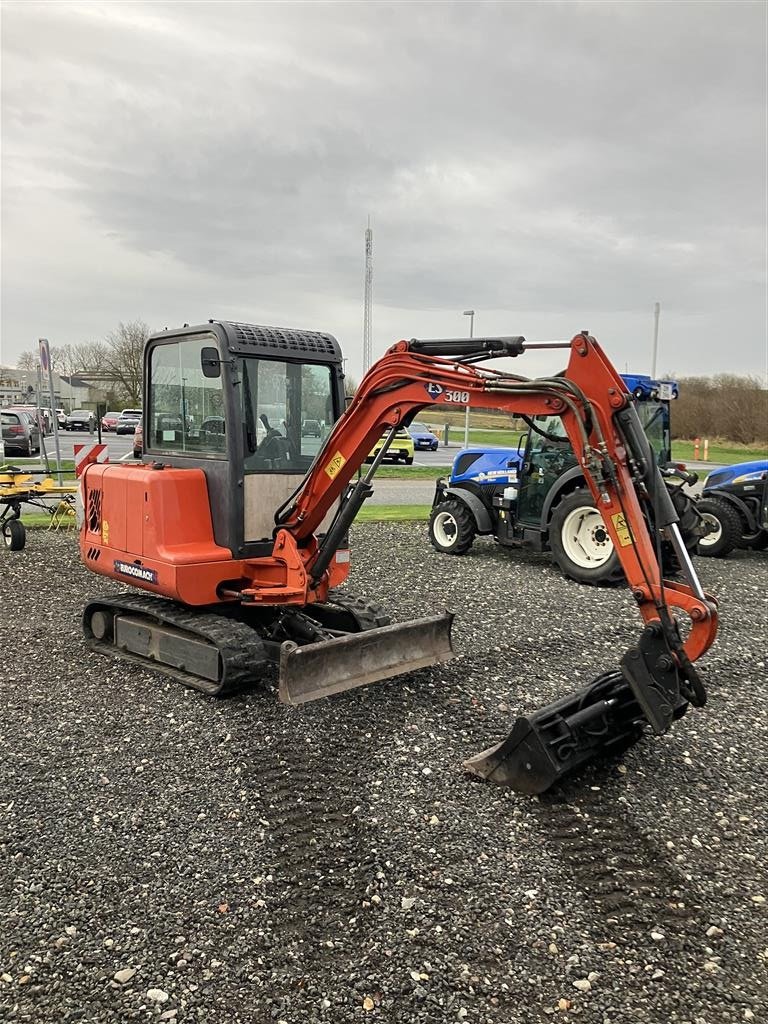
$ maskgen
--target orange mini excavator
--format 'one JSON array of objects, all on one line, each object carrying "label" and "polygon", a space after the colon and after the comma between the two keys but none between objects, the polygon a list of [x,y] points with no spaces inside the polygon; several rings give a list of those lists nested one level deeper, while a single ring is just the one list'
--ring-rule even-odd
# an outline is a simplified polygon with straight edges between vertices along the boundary
[{"label": "orange mini excavator", "polygon": [[[560,415],[646,626],[636,645],[622,656],[619,669],[605,673],[583,690],[518,720],[506,740],[466,763],[469,771],[527,792],[539,792],[596,753],[616,750],[635,741],[647,725],[661,734],[692,705],[705,703],[705,690],[692,664],[715,640],[716,602],[702,591],[680,532],[677,513],[622,379],[589,333],[579,333],[568,343],[529,344],[521,337],[400,341],[371,367],[345,411],[342,350],[328,334],[213,321],[203,325],[158,333],[148,339],[144,359],[144,453],[141,465],[89,465],[81,481],[85,516],[79,540],[86,567],[139,590],[93,600],[84,610],[84,631],[93,647],[162,672],[213,696],[274,677],[270,662],[279,665],[279,699],[296,704],[451,659],[451,614],[392,625],[381,609],[341,588],[350,571],[349,528],[372,488],[371,480],[396,433],[426,407],[449,406],[502,409],[537,425],[537,417]],[[568,367],[561,375],[534,380],[477,364],[542,348],[568,349]],[[661,578],[661,541],[677,556],[678,580]],[[383,434],[386,438],[369,468],[357,474]],[[684,613],[690,626],[683,641],[677,614]]]}]

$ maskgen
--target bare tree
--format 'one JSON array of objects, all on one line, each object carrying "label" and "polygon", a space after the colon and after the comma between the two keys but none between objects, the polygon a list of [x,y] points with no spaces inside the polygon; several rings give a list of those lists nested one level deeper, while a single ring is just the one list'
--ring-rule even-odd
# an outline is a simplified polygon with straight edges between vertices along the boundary
[{"label": "bare tree", "polygon": [[51,364],[54,370],[60,375],[71,376],[76,374],[78,370],[82,369],[76,357],[75,349],[72,345],[68,344],[63,346],[51,346],[50,352],[51,356]]},{"label": "bare tree", "polygon": [[147,324],[140,319],[121,324],[106,338],[106,350],[103,367],[112,377],[116,390],[124,394],[131,404],[137,406],[141,405],[142,389],[142,367],[144,346],[150,332]]},{"label": "bare tree", "polygon": [[722,374],[712,377],[679,377],[680,397],[672,407],[672,426],[675,437],[688,438],[698,437],[723,438],[740,444],[751,444],[768,440],[768,393],[759,378],[726,374]]},{"label": "bare tree", "polygon": [[106,342],[92,342],[84,343],[74,346],[74,355],[77,366],[77,371],[96,371],[101,370],[105,367],[108,351],[108,347]]},{"label": "bare tree", "polygon": [[38,353],[30,350],[21,352],[16,362],[16,368],[21,370],[30,371],[35,370],[38,364]]}]

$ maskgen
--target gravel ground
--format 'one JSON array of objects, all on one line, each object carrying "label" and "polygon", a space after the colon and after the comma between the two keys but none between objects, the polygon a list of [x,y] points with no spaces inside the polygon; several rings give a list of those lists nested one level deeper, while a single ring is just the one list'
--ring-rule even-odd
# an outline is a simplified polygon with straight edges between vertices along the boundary
[{"label": "gravel ground", "polygon": [[279,706],[270,694],[250,693],[220,703],[86,650],[78,631],[82,603],[111,586],[81,569],[72,536],[34,533],[25,551],[0,558],[6,664],[0,759],[0,1020],[46,1022],[200,1021],[255,1024],[370,1021],[504,1024],[536,1022],[703,1024],[766,1019],[768,960],[766,843],[765,586],[766,554],[741,552],[725,561],[698,561],[704,583],[719,595],[723,612],[722,637],[702,665],[712,696],[706,710],[691,712],[666,738],[643,740],[618,763],[596,766],[540,800],[467,779],[460,761],[507,733],[516,710],[532,709],[614,665],[641,627],[626,591],[591,590],[560,579],[546,556],[509,555],[485,540],[461,560],[438,555],[425,541],[423,524],[356,527],[354,590],[385,602],[398,618],[452,607],[459,659],[449,665],[296,709]]}]

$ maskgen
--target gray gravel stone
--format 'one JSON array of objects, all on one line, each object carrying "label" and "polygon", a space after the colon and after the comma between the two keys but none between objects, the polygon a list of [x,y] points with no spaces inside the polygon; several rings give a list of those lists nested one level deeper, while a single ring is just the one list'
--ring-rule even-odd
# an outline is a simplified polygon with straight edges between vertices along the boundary
[{"label": "gray gravel stone", "polygon": [[[262,691],[215,703],[157,675],[88,652],[80,637],[79,616],[86,599],[118,588],[82,570],[72,538],[35,532],[23,553],[0,552],[5,659],[0,754],[0,1018],[46,1024],[77,1020],[98,1024],[164,1019],[211,1024],[345,1024],[366,1019],[414,1024],[525,1024],[549,1018],[586,1024],[732,1024],[766,1015],[766,946],[767,842],[765,673],[766,553],[738,552],[725,561],[698,560],[703,583],[721,599],[721,637],[700,665],[711,695],[707,709],[691,712],[663,739],[646,738],[616,763],[593,765],[551,793],[534,800],[464,777],[461,761],[507,734],[516,713],[536,708],[614,666],[641,624],[628,592],[585,588],[561,579],[546,556],[508,553],[482,540],[462,559],[441,556],[428,545],[422,525],[355,527],[351,589],[383,602],[397,618],[453,609],[458,660],[447,665],[293,710]],[[112,980],[128,964],[141,964],[140,985]],[[167,1005],[146,998],[152,988],[168,994]],[[596,977],[585,994],[572,983]]]}]

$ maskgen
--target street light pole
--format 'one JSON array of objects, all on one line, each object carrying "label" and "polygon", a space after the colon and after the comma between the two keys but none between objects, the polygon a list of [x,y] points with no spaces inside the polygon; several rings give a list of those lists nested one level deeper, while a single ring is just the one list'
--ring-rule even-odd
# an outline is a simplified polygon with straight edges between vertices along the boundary
[{"label": "street light pole", "polygon": [[[464,449],[468,448],[469,426],[469,419],[470,407],[468,403],[465,410]],[[475,310],[465,310],[462,315],[470,317],[470,329],[469,336],[471,340],[473,337],[473,329]]]},{"label": "street light pole", "polygon": [[656,381],[657,365],[658,341],[660,309],[660,303],[656,302],[654,306],[654,331],[653,344],[651,378]]}]

